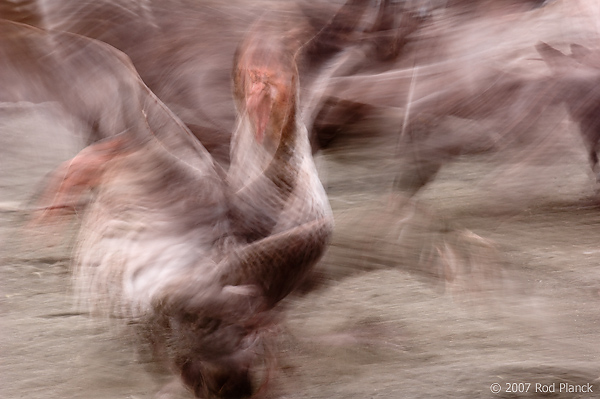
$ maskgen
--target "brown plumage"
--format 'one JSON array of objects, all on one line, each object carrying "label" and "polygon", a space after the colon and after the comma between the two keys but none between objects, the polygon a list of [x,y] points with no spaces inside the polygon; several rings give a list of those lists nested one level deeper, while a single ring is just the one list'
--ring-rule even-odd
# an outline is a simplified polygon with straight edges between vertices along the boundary
[{"label": "brown plumage", "polygon": [[[298,117],[298,76],[295,59],[297,44],[260,29],[247,37],[238,49],[234,70],[234,94],[239,116],[233,135],[231,168],[224,173],[206,151],[166,108],[153,107],[137,116],[147,122],[144,140],[115,139],[88,147],[71,162],[88,169],[89,185],[96,185],[96,194],[83,219],[75,262],[79,292],[95,311],[111,314],[137,322],[150,338],[158,355],[165,358],[197,396],[246,397],[254,392],[252,368],[260,348],[262,332],[272,321],[272,309],[294,289],[324,252],[332,230],[331,212],[312,159],[307,132]],[[81,179],[71,177],[78,172],[67,164],[60,171],[65,178],[53,184],[49,191],[57,194],[55,198],[77,200],[70,194],[81,190]]]},{"label": "brown plumage", "polygon": [[[252,25],[257,16],[264,14],[264,4],[260,2],[238,1],[231,2],[184,0],[54,0],[49,2],[30,0],[0,0],[0,17],[11,18],[48,29],[70,32],[103,41],[119,49],[128,55],[146,84],[186,125],[199,139],[217,162],[226,167],[229,163],[229,146],[236,118],[236,112],[230,93],[230,67],[237,44]],[[300,69],[303,82],[303,101],[312,97],[310,81],[319,79],[329,61],[338,53],[356,45],[361,48],[348,67],[353,69],[365,63],[373,63],[373,59],[385,62],[398,56],[409,35],[419,27],[420,21],[400,2],[363,0],[348,0],[344,3],[319,0],[304,0],[297,2],[269,2],[273,20],[285,19],[301,41],[311,40],[304,49]],[[336,114],[334,120],[330,114],[326,123],[338,126],[347,123],[348,116]],[[309,126],[313,121],[304,120]],[[322,134],[317,127],[315,134]]]},{"label": "brown plumage", "polygon": [[143,84],[128,58],[122,53],[110,46],[73,34],[55,32],[49,33],[24,25],[0,20],[0,103],[12,104],[16,107],[25,107],[38,104],[47,104],[57,115],[70,120],[85,140],[97,140],[117,135],[129,131],[130,135],[136,136],[144,127],[131,120],[131,114],[138,115],[153,96]]},{"label": "brown plumage", "polygon": [[555,101],[564,102],[568,110],[570,118],[579,125],[580,132],[588,151],[589,160],[597,181],[600,182],[600,169],[598,153],[600,149],[600,91],[597,86],[600,81],[600,56],[598,51],[592,51],[580,45],[571,45],[572,56],[566,55],[545,43],[539,42],[536,48],[544,60],[551,68],[553,75],[547,82],[553,92]]}]

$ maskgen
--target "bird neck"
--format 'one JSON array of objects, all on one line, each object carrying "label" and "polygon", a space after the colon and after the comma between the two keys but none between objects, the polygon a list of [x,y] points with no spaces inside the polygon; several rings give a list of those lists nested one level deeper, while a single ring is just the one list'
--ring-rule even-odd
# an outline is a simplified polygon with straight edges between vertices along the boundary
[{"label": "bird neck", "polygon": [[296,93],[292,92],[285,103],[275,104],[271,120],[269,129],[281,129],[277,131],[269,131],[270,136],[274,134],[280,138],[276,149],[270,152],[256,142],[250,131],[248,118],[240,124],[238,141],[232,150],[232,163],[229,174],[229,181],[232,189],[231,204],[231,215],[236,227],[235,234],[250,242],[269,236],[278,222],[285,205],[297,184],[302,159],[300,134],[303,130],[298,126]]}]

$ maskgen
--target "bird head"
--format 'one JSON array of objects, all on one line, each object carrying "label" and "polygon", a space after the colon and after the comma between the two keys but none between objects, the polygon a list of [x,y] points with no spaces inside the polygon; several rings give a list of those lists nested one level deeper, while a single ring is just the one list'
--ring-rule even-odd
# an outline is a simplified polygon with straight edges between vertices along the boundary
[{"label": "bird head", "polygon": [[248,118],[253,132],[255,141],[269,150],[275,150],[286,136],[287,130],[292,131],[295,118],[297,95],[298,73],[295,60],[295,52],[293,48],[285,48],[290,45],[272,35],[265,35],[251,34],[240,45],[237,50],[233,73],[234,95],[238,109],[243,117]]}]

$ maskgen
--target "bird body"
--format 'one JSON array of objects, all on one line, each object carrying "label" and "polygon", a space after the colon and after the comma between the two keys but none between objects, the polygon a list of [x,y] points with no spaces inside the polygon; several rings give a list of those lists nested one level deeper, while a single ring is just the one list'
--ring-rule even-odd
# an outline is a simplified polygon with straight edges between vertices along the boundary
[{"label": "bird body", "polygon": [[298,117],[298,75],[295,59],[297,49],[277,36],[258,29],[240,44],[234,67],[234,96],[238,109],[238,123],[233,135],[231,168],[225,172],[175,115],[154,96],[140,97],[141,108],[134,129],[90,146],[59,169],[58,177],[47,191],[62,201],[74,201],[84,187],[95,188],[94,198],[84,214],[75,259],[78,293],[94,312],[119,317],[134,323],[149,337],[158,355],[179,373],[184,383],[200,397],[246,397],[253,393],[252,368],[262,343],[261,337],[272,321],[271,313],[275,306],[295,288],[323,254],[332,232],[333,225],[331,211],[312,158],[307,131]]}]

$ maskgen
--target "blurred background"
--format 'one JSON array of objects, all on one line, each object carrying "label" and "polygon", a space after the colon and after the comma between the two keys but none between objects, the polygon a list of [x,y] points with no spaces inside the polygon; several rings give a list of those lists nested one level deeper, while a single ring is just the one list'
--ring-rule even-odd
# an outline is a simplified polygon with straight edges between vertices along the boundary
[{"label": "blurred background", "polygon": [[[334,212],[336,227],[330,249],[303,286],[280,305],[286,311],[276,340],[277,371],[265,398],[479,398],[596,397],[600,394],[558,392],[559,383],[590,384],[600,393],[600,349],[598,344],[600,286],[599,255],[600,210],[597,199],[597,112],[600,104],[600,5],[594,0],[528,1],[524,0],[254,1],[151,0],[49,1],[0,1],[0,17],[46,29],[72,32],[106,42],[127,54],[145,83],[186,124],[223,167],[228,167],[229,139],[236,117],[231,98],[230,73],[236,46],[258,17],[289,21],[290,33],[305,44],[300,64],[302,116],[309,130],[320,175]],[[77,217],[65,228],[34,230],[23,228],[46,175],[94,139],[52,102],[29,101],[3,96],[0,89],[0,354],[1,398],[151,398],[167,378],[107,322],[76,310],[71,287],[70,261],[77,228]],[[531,383],[528,392],[507,392],[510,383]],[[535,391],[535,384],[557,384],[554,395]],[[493,383],[500,383],[501,393],[490,392]],[[560,52],[539,46],[542,41]]]}]

